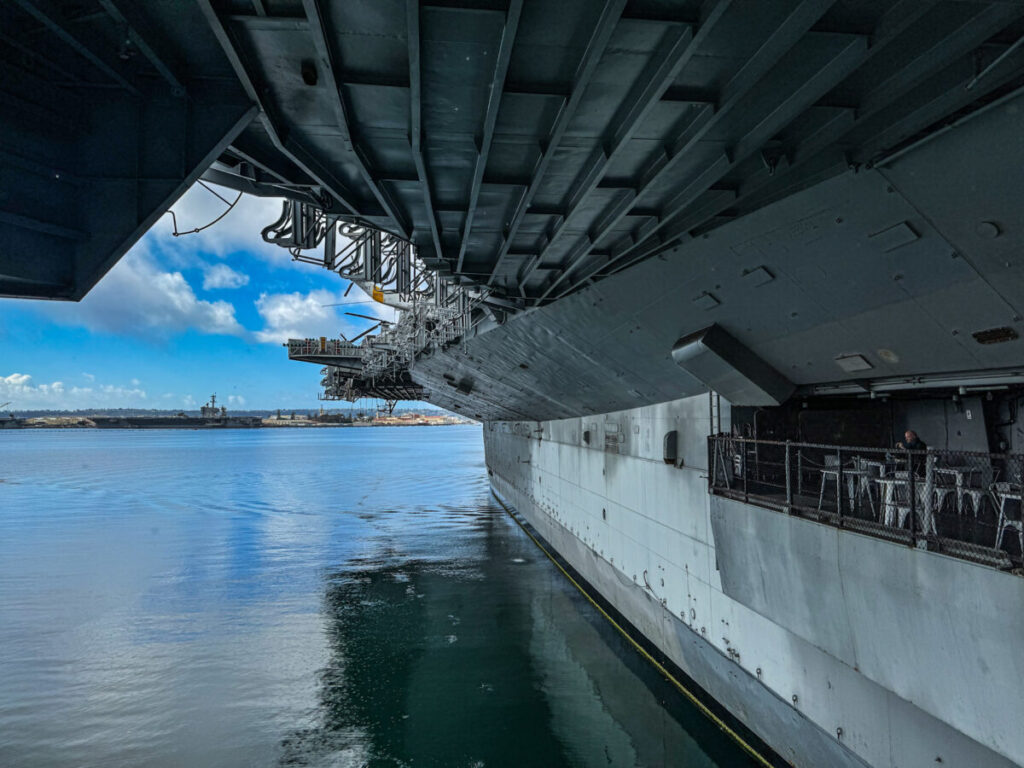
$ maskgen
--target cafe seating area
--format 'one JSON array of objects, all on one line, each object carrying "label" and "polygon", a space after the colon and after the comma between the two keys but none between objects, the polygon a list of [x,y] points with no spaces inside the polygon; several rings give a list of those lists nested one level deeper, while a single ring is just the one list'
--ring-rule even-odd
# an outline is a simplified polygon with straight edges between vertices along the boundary
[{"label": "cafe seating area", "polygon": [[1024,566],[1024,525],[1022,503],[1024,492],[1024,455],[937,450],[910,451],[897,448],[858,447],[747,439],[724,434],[709,437],[709,492],[833,525],[1007,569]]}]

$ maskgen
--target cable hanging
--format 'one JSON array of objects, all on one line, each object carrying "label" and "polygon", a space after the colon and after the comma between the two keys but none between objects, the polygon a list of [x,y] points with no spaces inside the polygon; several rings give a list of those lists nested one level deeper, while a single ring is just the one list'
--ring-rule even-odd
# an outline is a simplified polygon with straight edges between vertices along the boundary
[{"label": "cable hanging", "polygon": [[177,237],[198,233],[213,226],[223,219],[237,204],[240,200],[243,193],[240,191],[234,201],[230,201],[225,198],[200,179],[197,183],[226,204],[227,208],[218,216],[208,223],[202,226],[191,230],[183,231],[178,230],[176,215],[172,208],[167,211],[172,217],[172,223],[173,227],[172,236]]}]

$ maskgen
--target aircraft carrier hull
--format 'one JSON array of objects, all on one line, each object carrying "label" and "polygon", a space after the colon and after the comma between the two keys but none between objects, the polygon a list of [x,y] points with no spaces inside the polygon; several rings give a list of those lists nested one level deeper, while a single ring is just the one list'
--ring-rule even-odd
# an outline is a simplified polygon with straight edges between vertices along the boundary
[{"label": "aircraft carrier hull", "polygon": [[[1024,755],[1021,733],[1012,723],[1017,662],[1012,651],[1022,629],[1020,616],[1009,607],[1024,604],[1024,583],[1017,576],[707,494],[708,397],[698,396],[663,404],[596,416],[545,422],[489,422],[483,428],[492,490],[527,521],[590,585],[666,656],[786,760],[798,766],[1014,766]],[[680,431],[679,461],[668,464],[662,458],[662,435],[671,429]],[[781,554],[774,566],[767,562],[771,553]]]}]

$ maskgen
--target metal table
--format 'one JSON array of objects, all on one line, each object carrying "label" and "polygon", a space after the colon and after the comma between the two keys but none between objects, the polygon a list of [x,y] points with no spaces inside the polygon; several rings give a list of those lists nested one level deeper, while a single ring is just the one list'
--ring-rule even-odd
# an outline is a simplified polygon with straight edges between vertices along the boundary
[{"label": "metal table", "polygon": [[[905,503],[899,502],[897,492],[898,488],[907,488],[909,497],[910,478],[889,476],[875,479],[880,489],[882,523],[890,527],[903,527],[911,508],[909,500]],[[924,480],[915,479],[915,488],[918,495],[917,514],[922,532],[937,533],[934,516],[930,504],[926,503],[928,496]]]}]

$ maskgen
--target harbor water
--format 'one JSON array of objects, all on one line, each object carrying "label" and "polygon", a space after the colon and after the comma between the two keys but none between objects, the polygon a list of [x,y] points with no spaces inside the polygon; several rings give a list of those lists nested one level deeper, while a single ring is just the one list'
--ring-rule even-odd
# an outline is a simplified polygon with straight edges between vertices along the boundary
[{"label": "harbor water", "polygon": [[490,497],[479,426],[458,427],[168,431],[45,430],[0,432],[0,765],[9,766],[652,766],[747,766],[744,755],[622,640]]}]

